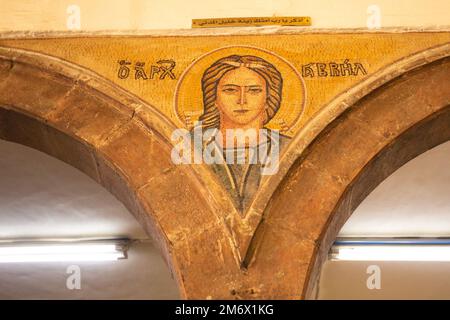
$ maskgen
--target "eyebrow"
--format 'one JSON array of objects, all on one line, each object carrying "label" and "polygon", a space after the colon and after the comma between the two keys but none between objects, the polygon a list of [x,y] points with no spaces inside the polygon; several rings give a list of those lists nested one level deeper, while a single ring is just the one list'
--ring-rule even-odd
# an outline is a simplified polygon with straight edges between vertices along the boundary
[{"label": "eyebrow", "polygon": [[[254,84],[256,85],[248,85],[242,87],[244,87],[251,88],[260,88],[264,86],[260,85]],[[234,87],[241,87],[243,86],[239,86],[241,85],[233,84],[225,84],[221,86],[224,87],[231,86]]]},{"label": "eyebrow", "polygon": [[258,85],[250,85],[245,87],[252,88],[261,88],[264,86]]}]

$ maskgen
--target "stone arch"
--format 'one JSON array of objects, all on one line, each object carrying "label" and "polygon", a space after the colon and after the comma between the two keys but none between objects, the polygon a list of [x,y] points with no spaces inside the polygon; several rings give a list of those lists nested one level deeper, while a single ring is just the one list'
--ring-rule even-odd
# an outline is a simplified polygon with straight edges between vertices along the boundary
[{"label": "stone arch", "polygon": [[174,166],[170,156],[171,148],[170,135],[175,126],[154,108],[107,80],[88,70],[56,58],[29,51],[2,47],[0,51],[0,138],[35,148],[78,168],[107,189],[121,201],[156,241],[180,289],[181,297],[188,298],[224,297],[224,284],[232,280],[239,269],[239,258],[224,223],[216,214],[218,206],[202,185],[201,179],[189,166]]},{"label": "stone arch", "polygon": [[381,86],[409,71],[417,68],[450,55],[450,43],[438,45],[402,58],[390,64],[371,74],[366,78],[347,90],[339,94],[328,103],[322,107],[318,111],[293,138],[286,151],[281,155],[279,172],[276,175],[268,176],[262,184],[260,189],[254,202],[254,208],[264,208],[296,159],[301,156],[303,152],[322,131],[341,114],[356,103],[365,96]]},{"label": "stone arch", "polygon": [[449,78],[450,58],[436,58],[443,54],[439,51],[433,62],[426,64],[428,57],[424,55],[419,67],[400,75],[386,83],[384,78],[373,84],[372,92],[363,98],[356,93],[355,102],[324,129],[297,158],[270,199],[244,261],[235,235],[241,227],[234,219],[231,206],[205,170],[184,166],[174,166],[170,160],[170,135],[175,126],[154,108],[119,87],[90,71],[52,57],[16,49],[0,48],[0,138],[20,143],[45,152],[76,167],[112,192],[156,239],[170,268],[178,282],[182,298],[309,298],[322,262],[335,235],[357,204],[388,174],[416,155],[450,138]]},{"label": "stone arch", "polygon": [[248,268],[258,270],[257,276],[261,282],[272,277],[278,281],[266,282],[266,298],[312,298],[312,290],[329,249],[338,232],[355,208],[377,185],[394,171],[409,160],[431,148],[450,139],[450,57],[439,59],[404,73],[379,87],[350,106],[321,132],[295,161],[272,196],[254,236],[247,256]]}]

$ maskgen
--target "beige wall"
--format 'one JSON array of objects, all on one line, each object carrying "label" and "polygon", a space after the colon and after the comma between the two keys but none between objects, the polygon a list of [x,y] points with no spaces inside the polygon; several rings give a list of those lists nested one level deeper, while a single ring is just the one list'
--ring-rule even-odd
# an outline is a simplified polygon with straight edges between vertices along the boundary
[{"label": "beige wall", "polygon": [[387,0],[267,0],[263,1],[255,0],[250,1],[234,0],[221,1],[201,0],[164,0],[131,0],[127,1],[95,0],[45,0],[41,1],[29,0],[0,0],[0,31],[7,31],[30,30],[36,31],[51,30],[67,30],[67,19],[71,16],[67,12],[68,7],[73,4],[78,5],[80,9],[81,30],[157,29],[190,28],[192,18],[224,17],[237,16],[306,15],[312,17],[313,27],[322,28],[328,28],[367,27],[368,9],[369,5],[377,5],[381,11],[381,27],[400,26],[419,27],[449,26],[450,22],[449,14],[450,4],[449,0],[399,0],[395,1]]}]

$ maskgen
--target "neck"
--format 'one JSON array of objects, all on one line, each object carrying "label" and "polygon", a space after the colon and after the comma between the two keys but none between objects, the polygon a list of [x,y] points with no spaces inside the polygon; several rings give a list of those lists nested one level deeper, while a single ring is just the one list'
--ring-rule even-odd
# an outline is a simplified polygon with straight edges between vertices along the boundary
[{"label": "neck", "polygon": [[[259,142],[259,129],[263,128],[264,123],[263,121],[263,117],[256,117],[255,119],[248,123],[242,125],[240,124],[236,124],[235,122],[227,121],[227,119],[222,118],[220,124],[219,130],[221,131],[223,143],[222,146],[227,146],[227,130],[239,130],[237,129],[244,130],[253,129],[257,132],[255,132],[256,136],[256,141],[252,142],[257,145]],[[246,146],[250,146],[250,141],[246,140]],[[234,141],[232,141],[232,145],[234,145]]]}]

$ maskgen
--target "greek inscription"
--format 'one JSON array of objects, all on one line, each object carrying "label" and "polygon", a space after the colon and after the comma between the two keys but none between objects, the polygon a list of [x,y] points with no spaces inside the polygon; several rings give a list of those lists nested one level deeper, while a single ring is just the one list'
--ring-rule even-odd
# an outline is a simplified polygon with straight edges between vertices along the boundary
[{"label": "greek inscription", "polygon": [[118,66],[117,77],[120,79],[128,79],[128,78],[136,80],[162,80],[169,79],[173,80],[177,78],[174,71],[176,64],[175,60],[169,59],[162,59],[157,61],[156,63],[150,64],[143,61],[129,61],[124,59],[118,61]]},{"label": "greek inscription", "polygon": [[350,62],[350,59],[345,59],[342,63],[334,62],[315,62],[307,64],[302,65],[302,76],[305,78],[312,78],[319,77],[323,78],[330,77],[354,77],[363,75],[367,75],[367,70],[361,62]]}]

